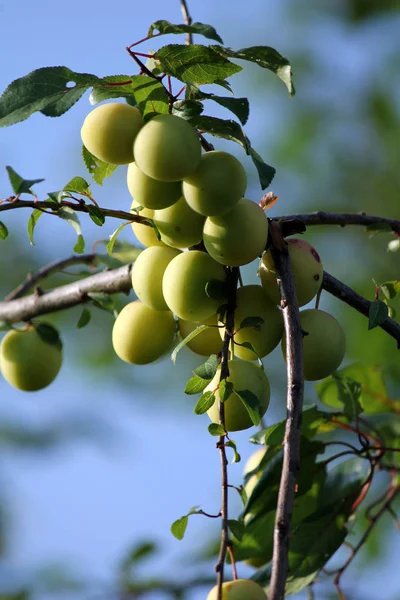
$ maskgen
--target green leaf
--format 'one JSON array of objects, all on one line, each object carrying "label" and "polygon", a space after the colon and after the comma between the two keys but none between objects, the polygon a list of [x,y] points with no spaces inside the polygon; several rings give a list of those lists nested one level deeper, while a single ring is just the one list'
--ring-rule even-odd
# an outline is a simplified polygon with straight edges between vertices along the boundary
[{"label": "green leaf", "polygon": [[214,47],[194,44],[188,45],[171,44],[161,48],[154,54],[154,58],[159,62],[161,70],[165,73],[176,78],[185,83],[197,84],[199,85],[210,84],[220,80],[224,80],[232,75],[241,71],[241,67],[233,63],[214,49]]},{"label": "green leaf", "polygon": [[233,49],[219,46],[210,46],[226,58],[233,58],[253,62],[262,68],[266,68],[276,74],[283,81],[292,97],[295,93],[292,78],[292,71],[289,61],[273,48],[266,46],[254,46],[233,51]]},{"label": "green leaf", "polygon": [[363,410],[359,400],[362,390],[362,385],[358,382],[348,377],[341,377],[333,376],[336,380],[339,400],[343,403],[343,413],[351,419],[355,419]]},{"label": "green leaf", "polygon": [[182,540],[185,534],[187,528],[188,522],[188,516],[186,515],[176,520],[171,526],[171,532],[177,540]]},{"label": "green leaf", "polygon": [[35,329],[38,334],[46,343],[57,346],[60,350],[62,348],[62,344],[61,339],[59,333],[57,329],[51,325],[46,323],[40,323],[34,325]]},{"label": "green leaf", "polygon": [[9,234],[8,230],[6,226],[3,222],[0,221],[0,238],[1,240],[5,240],[8,236]]},{"label": "green leaf", "polygon": [[200,325],[197,327],[184,338],[174,349],[171,355],[171,359],[175,365],[176,361],[177,355],[182,348],[189,342],[208,327],[207,325]]},{"label": "green leaf", "polygon": [[245,150],[246,154],[250,154],[250,144],[244,132],[241,127],[236,121],[218,118],[205,115],[193,117],[190,121],[193,126],[203,132],[207,133],[216,137],[225,139],[236,142]]},{"label": "green leaf", "polygon": [[145,120],[156,114],[168,114],[169,110],[169,99],[165,88],[161,82],[149,76],[143,74],[131,77],[132,83],[132,89],[139,109]]},{"label": "green leaf", "polygon": [[368,331],[380,325],[387,319],[388,315],[388,308],[386,304],[380,300],[376,300],[371,303],[369,309],[369,314]]},{"label": "green leaf", "polygon": [[[125,98],[131,105],[136,103],[134,96],[134,92],[132,84],[132,79],[130,76],[122,75],[114,75],[102,78],[101,83],[97,84],[93,87],[89,97],[89,101],[91,105],[95,105],[105,100],[120,98]],[[115,85],[119,83],[122,85]]]},{"label": "green leaf", "polygon": [[33,71],[27,75],[14,81],[9,85],[0,98],[0,127],[9,126],[24,120],[37,111],[41,111],[48,116],[59,116],[72,107],[88,88],[100,81],[96,76],[72,71],[66,67],[45,67]]},{"label": "green leaf", "polygon": [[218,388],[220,400],[222,402],[226,402],[230,396],[234,391],[233,384],[225,379],[224,379],[220,381],[219,388]]},{"label": "green leaf", "polygon": [[233,457],[232,463],[236,463],[241,461],[241,457],[239,453],[237,451],[237,447],[235,442],[231,439],[225,443],[225,446],[233,449],[234,456]]},{"label": "green leaf", "polygon": [[109,163],[102,161],[90,153],[84,145],[82,147],[82,157],[85,165],[87,169],[92,176],[94,180],[97,184],[101,185],[106,177],[110,177],[117,167],[117,165],[113,165]]},{"label": "green leaf", "polygon": [[239,98],[220,96],[214,94],[206,93],[193,86],[191,86],[189,97],[194,100],[211,100],[230,111],[239,119],[242,125],[245,125],[248,119],[250,110],[249,103],[247,98]]},{"label": "green leaf", "polygon": [[400,280],[394,280],[392,281],[388,281],[384,283],[379,286],[380,290],[388,300],[395,298],[400,291]]},{"label": "green leaf", "polygon": [[204,414],[205,413],[212,407],[215,402],[215,394],[211,391],[209,391],[204,393],[198,401],[194,409],[194,413],[198,415]]},{"label": "green leaf", "polygon": [[121,562],[120,570],[124,576],[131,576],[131,570],[141,561],[147,558],[156,553],[157,549],[158,549],[156,544],[152,542],[143,542],[134,545],[126,555]]},{"label": "green leaf", "polygon": [[101,309],[114,316],[115,316],[116,310],[114,300],[111,296],[101,293],[92,292],[87,294],[88,297],[91,298],[93,305]]},{"label": "green leaf", "polygon": [[211,423],[208,427],[208,429],[209,433],[213,436],[224,436],[225,434],[225,430],[223,426],[219,424],[215,423]]},{"label": "green leaf", "polygon": [[30,216],[29,220],[28,221],[28,233],[30,244],[30,245],[34,246],[34,230],[37,223],[40,217],[44,214],[41,210],[35,209],[34,209]]},{"label": "green leaf", "polygon": [[91,219],[96,225],[101,226],[103,225],[105,221],[105,217],[103,213],[99,208],[98,206],[94,205],[88,205],[88,207],[89,215]]},{"label": "green leaf", "polygon": [[223,40],[212,26],[198,22],[192,23],[191,25],[181,24],[173,24],[166,20],[158,20],[151,25],[148,32],[148,37],[153,37],[153,35],[178,34],[188,33],[201,35],[207,38],[218,42],[222,44]]},{"label": "green leaf", "polygon": [[264,324],[264,319],[258,316],[251,316],[244,318],[241,322],[238,330],[250,327],[256,330],[256,331],[260,331],[260,325]]},{"label": "green leaf", "polygon": [[206,361],[206,362],[201,365],[192,372],[199,377],[205,380],[212,380],[215,375],[217,371],[219,364],[218,360],[217,355],[211,355]]},{"label": "green leaf", "polygon": [[228,519],[227,523],[230,530],[233,536],[239,541],[242,539],[244,532],[244,526],[243,522],[236,520]]},{"label": "green leaf", "polygon": [[87,308],[83,308],[81,314],[77,323],[76,328],[79,329],[83,328],[90,322],[91,318],[91,313]]},{"label": "green leaf", "polygon": [[258,172],[261,187],[263,190],[268,187],[271,183],[274,177],[276,172],[275,168],[265,163],[261,156],[259,155],[253,147],[250,147],[250,156]]},{"label": "green leaf", "polygon": [[204,379],[197,376],[193,376],[187,383],[184,392],[189,395],[192,395],[200,393],[206,388],[209,383],[210,383],[211,379]]},{"label": "green leaf", "polygon": [[121,231],[128,225],[129,225],[129,222],[124,222],[126,223],[123,223],[110,235],[108,244],[106,245],[107,252],[110,256],[112,255],[114,246],[118,236]]},{"label": "green leaf", "polygon": [[11,184],[13,190],[16,195],[24,193],[28,193],[34,196],[34,194],[30,188],[35,184],[39,183],[44,181],[44,179],[38,179],[26,180],[19,175],[11,166],[5,166],[8,173],[9,180]]},{"label": "green leaf", "polygon": [[68,207],[63,207],[56,213],[60,218],[66,221],[72,226],[75,231],[77,235],[77,242],[74,247],[74,252],[81,254],[84,252],[85,244],[80,225],[79,219],[76,213],[72,208]]},{"label": "green leaf", "polygon": [[179,100],[174,102],[172,106],[172,114],[176,115],[180,117],[188,120],[201,114],[204,108],[202,103],[198,101],[192,100]]},{"label": "green leaf", "polygon": [[90,184],[83,178],[78,176],[70,180],[63,189],[64,192],[73,192],[82,195],[90,195],[91,193],[90,188]]},{"label": "green leaf", "polygon": [[259,400],[254,393],[247,389],[239,391],[235,390],[236,395],[240,398],[248,413],[252,422],[255,426],[259,425],[261,421],[261,405]]}]

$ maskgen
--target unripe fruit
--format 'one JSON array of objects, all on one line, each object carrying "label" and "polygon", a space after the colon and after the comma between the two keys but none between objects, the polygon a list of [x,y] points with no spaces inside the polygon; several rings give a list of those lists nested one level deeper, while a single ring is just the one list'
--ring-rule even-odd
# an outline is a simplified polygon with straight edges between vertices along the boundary
[{"label": "unripe fruit", "polygon": [[176,327],[174,317],[170,311],[158,311],[146,306],[139,301],[135,301],[126,305],[119,314],[114,324],[112,335],[112,341],[115,352],[123,361],[138,365],[148,364],[156,360],[168,351],[172,344],[175,334]]},{"label": "unripe fruit", "polygon": [[[260,585],[252,580],[240,579],[223,583],[222,588],[222,600],[267,600],[267,597]],[[218,600],[218,587],[217,584],[209,593],[206,600]]]},{"label": "unripe fruit", "polygon": [[[240,288],[237,291],[234,327],[235,332],[234,340],[237,344],[234,345],[234,354],[241,359],[250,360],[256,360],[257,356],[263,357],[270,353],[278,344],[281,341],[284,327],[282,314],[275,304],[271,302],[260,285],[248,285]],[[260,317],[265,321],[259,325],[259,330],[249,326],[239,330],[241,322],[247,317]],[[256,354],[249,349],[236,345],[248,342],[252,344]],[[221,337],[224,335],[224,329],[219,330]]]},{"label": "unripe fruit", "polygon": [[[222,341],[220,336],[218,327],[209,327],[203,331],[187,343],[186,346],[191,350],[199,355],[208,356],[219,353],[222,349]],[[200,322],[194,322],[181,319],[178,320],[179,330],[183,340],[185,338],[200,325],[212,325],[216,326],[218,319],[216,314],[211,317]]]},{"label": "unripe fruit", "polygon": [[[321,287],[323,275],[323,268],[320,257],[316,250],[310,244],[304,240],[294,238],[286,239],[288,246],[288,250],[292,268],[297,298],[299,306],[303,306],[313,299]],[[261,283],[270,299],[276,304],[280,304],[280,295],[276,277],[276,273],[270,250],[268,250],[263,256],[260,263],[260,271]]]},{"label": "unripe fruit", "polygon": [[165,271],[163,281],[163,292],[165,300],[171,311],[182,319],[193,321],[200,321],[208,318],[217,312],[218,307],[223,303],[219,300],[209,297],[206,292],[206,284],[213,279],[221,281],[225,280],[225,269],[204,252],[193,250],[178,255],[170,262]]},{"label": "unripe fruit", "polygon": [[162,241],[169,246],[176,248],[186,248],[201,242],[203,228],[205,219],[189,207],[182,196],[176,203],[169,207],[162,210],[154,210],[154,221],[160,232]]},{"label": "unripe fruit", "polygon": [[139,131],[143,127],[144,122],[138,109],[125,103],[113,102],[112,103],[102,104],[89,113],[85,119],[81,131],[81,135],[82,141],[85,146],[93,155],[101,160],[109,163],[118,165],[131,163],[134,159],[133,146],[134,141]]},{"label": "unripe fruit", "polygon": [[151,119],[141,130],[134,143],[134,154],[137,165],[145,174],[154,179],[166,182],[179,181],[196,170],[201,158],[201,144],[194,129],[188,122],[177,116],[161,114]]},{"label": "unripe fruit", "polygon": [[[308,333],[303,338],[304,379],[308,381],[313,381],[325,378],[333,373],[340,365],[345,355],[346,343],[344,331],[338,321],[331,315],[324,311],[316,309],[308,309],[300,312],[300,321],[302,330]],[[282,343],[282,350],[285,358],[286,356],[286,341],[284,336]]]},{"label": "unripe fruit", "polygon": [[247,186],[247,179],[245,170],[239,160],[229,153],[221,151],[211,151],[202,155],[200,163],[195,172],[184,179],[182,186],[183,195],[191,208],[202,215],[207,216],[221,215],[231,210],[244,194]]},{"label": "unripe fruit", "polygon": [[177,202],[182,195],[181,186],[181,182],[162,182],[151,178],[144,174],[137,166],[135,162],[128,164],[127,179],[127,183],[129,191],[132,196],[138,204],[150,209],[163,209],[168,207]]},{"label": "unripe fruit", "polygon": [[34,326],[29,326],[23,330],[14,330],[7,333],[0,344],[0,369],[3,376],[8,383],[19,390],[28,391],[35,391],[45,388],[55,379],[61,367],[62,361],[62,347],[60,342],[50,343],[41,337]]},{"label": "unripe fruit", "polygon": [[133,290],[144,305],[159,311],[169,310],[164,298],[162,291],[162,281],[165,270],[167,266],[181,251],[167,247],[153,246],[140,253],[133,265],[131,275]]},{"label": "unripe fruit", "polygon": [[205,222],[203,232],[203,241],[208,252],[216,261],[228,266],[241,266],[251,262],[260,255],[266,246],[268,231],[268,222],[264,211],[255,203],[247,199],[241,198],[231,211],[221,216],[208,217]]},{"label": "unripe fruit", "polygon": [[[132,222],[132,229],[138,241],[147,247],[156,246],[166,246],[163,242],[157,238],[154,228],[150,226],[145,225],[138,223]],[[145,208],[143,208],[138,214],[142,216],[153,220],[154,214],[154,210]],[[131,210],[141,205],[136,202],[134,200],[131,206]]]},{"label": "unripe fruit", "polygon": [[[266,452],[266,448],[262,447],[256,451],[250,456],[245,465],[243,473],[243,477],[250,473],[258,468]],[[261,471],[254,474],[249,478],[244,487],[244,488],[249,499],[257,483],[260,478],[262,473]]]},{"label": "unripe fruit", "polygon": [[[229,374],[227,381],[232,383],[234,388],[238,392],[248,390],[256,396],[260,404],[259,412],[261,417],[264,415],[269,405],[270,397],[270,387],[268,379],[263,369],[253,362],[238,360],[231,360],[228,362]],[[251,419],[246,409],[238,395],[233,392],[224,403],[225,409],[225,424],[227,431],[238,431],[247,429],[253,426]],[[216,401],[212,407],[208,410],[208,417],[215,423],[219,423],[219,412],[218,407],[219,391],[215,392]],[[204,391],[215,391],[220,382],[220,367],[213,379]]]}]

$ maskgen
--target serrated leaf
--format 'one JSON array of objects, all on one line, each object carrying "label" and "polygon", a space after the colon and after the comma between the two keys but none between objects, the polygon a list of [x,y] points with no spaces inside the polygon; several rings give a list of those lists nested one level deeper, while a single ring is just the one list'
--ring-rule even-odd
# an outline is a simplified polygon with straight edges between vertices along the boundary
[{"label": "serrated leaf", "polygon": [[182,118],[189,120],[194,117],[200,115],[203,111],[204,108],[202,103],[198,101],[192,100],[179,100],[174,102],[172,106],[172,114],[176,115]]},{"label": "serrated leaf", "polygon": [[27,180],[22,177],[10,166],[5,166],[8,174],[9,180],[13,190],[16,195],[24,193],[28,193],[34,195],[31,189],[30,189],[34,184],[43,182],[45,179],[35,179]]},{"label": "serrated leaf", "polygon": [[81,314],[77,323],[76,328],[79,329],[83,328],[90,322],[91,318],[91,313],[87,308],[83,308]]},{"label": "serrated leaf", "polygon": [[2,222],[0,222],[0,238],[1,240],[5,240],[8,236],[9,234],[8,229],[4,223]]},{"label": "serrated leaf", "polygon": [[204,363],[195,369],[194,369],[193,373],[199,377],[205,380],[211,380],[215,375],[217,371],[219,363],[218,360],[217,355],[211,355]]},{"label": "serrated leaf", "polygon": [[[130,76],[122,75],[105,76],[101,82],[93,87],[89,97],[89,101],[91,105],[95,105],[105,100],[119,98],[124,98],[131,104],[136,105],[133,88],[131,84],[133,79]],[[122,85],[117,85],[119,83]]]},{"label": "serrated leaf", "polygon": [[33,71],[27,75],[12,82],[6,89],[0,99],[0,127],[10,126],[26,119],[35,112],[41,111],[48,116],[59,116],[71,108],[87,89],[100,80],[96,76],[89,74],[77,73],[65,67],[45,67]]},{"label": "serrated leaf", "polygon": [[207,133],[216,137],[226,139],[238,143],[245,151],[248,155],[250,152],[250,145],[247,137],[239,124],[235,121],[204,115],[191,118],[190,121],[193,126],[203,132]]},{"label": "serrated leaf", "polygon": [[338,395],[339,399],[343,404],[344,409],[343,410],[344,414],[351,419],[353,419],[363,412],[362,406],[360,404],[359,400],[362,390],[362,385],[358,382],[348,377],[341,377],[333,376],[336,380],[338,389]]},{"label": "serrated leaf", "polygon": [[251,145],[250,150],[250,156],[257,170],[259,176],[260,184],[262,189],[266,189],[271,183],[276,173],[276,169],[264,162],[262,158]]},{"label": "serrated leaf", "polygon": [[225,379],[224,379],[220,381],[220,382],[218,390],[219,392],[219,397],[221,402],[226,402],[231,394],[232,394],[234,390],[232,382],[230,382]]},{"label": "serrated leaf", "polygon": [[160,62],[160,69],[165,73],[176,78],[185,83],[201,85],[214,83],[216,81],[225,79],[236,73],[241,71],[242,67],[233,63],[216,51],[213,47],[194,44],[188,45],[171,44],[160,48],[154,55],[154,59]]},{"label": "serrated leaf", "polygon": [[226,442],[225,441],[225,446],[233,449],[234,456],[233,457],[232,463],[236,463],[241,461],[241,457],[239,453],[237,452],[237,448],[236,443],[232,440],[231,439]]},{"label": "serrated leaf", "polygon": [[247,389],[245,390],[234,390],[236,394],[240,399],[245,407],[249,415],[252,422],[255,426],[259,425],[261,421],[261,405],[259,400],[254,393]]},{"label": "serrated leaf", "polygon": [[387,319],[388,315],[388,308],[386,304],[380,300],[376,300],[370,303],[369,312],[368,330],[373,329],[383,323]]},{"label": "serrated leaf", "polygon": [[30,245],[34,246],[34,230],[37,223],[39,219],[42,215],[44,213],[40,210],[36,209],[34,209],[30,216],[29,220],[28,221],[28,233],[30,244]]},{"label": "serrated leaf", "polygon": [[204,393],[198,401],[194,409],[194,413],[198,415],[200,415],[205,413],[212,407],[215,402],[215,396],[214,392],[210,391]]},{"label": "serrated leaf", "polygon": [[101,185],[106,177],[110,177],[117,167],[117,165],[113,165],[109,163],[102,161],[90,153],[84,145],[82,147],[82,157],[85,165],[87,169],[92,176],[95,182]]},{"label": "serrated leaf", "polygon": [[89,215],[91,219],[97,226],[101,226],[103,225],[105,221],[105,217],[101,210],[95,205],[89,205],[88,207]]},{"label": "serrated leaf", "polygon": [[47,343],[55,346],[61,349],[62,345],[61,339],[59,333],[57,329],[51,325],[46,323],[40,323],[34,325],[36,331],[41,338]]},{"label": "serrated leaf", "polygon": [[90,194],[90,185],[84,178],[77,176],[70,180],[64,187],[62,191],[67,192],[72,192],[83,195],[87,195]]},{"label": "serrated leaf", "polygon": [[203,331],[209,327],[206,325],[200,325],[197,327],[184,338],[174,349],[171,355],[171,359],[175,365],[176,361],[177,355],[182,348],[189,342]]},{"label": "serrated leaf", "polygon": [[254,46],[240,49],[236,51],[230,48],[218,46],[211,47],[226,57],[249,61],[258,65],[259,67],[268,69],[277,75],[283,81],[292,97],[295,93],[292,78],[292,71],[289,61],[273,48],[266,46]]},{"label": "serrated leaf", "polygon": [[222,44],[223,40],[212,26],[198,22],[191,23],[191,25],[181,24],[173,24],[166,20],[158,20],[151,25],[148,32],[148,37],[150,37],[168,34],[181,34],[185,33],[198,34],[210,39],[214,40]]},{"label": "serrated leaf", "polygon": [[256,330],[256,331],[260,331],[260,326],[264,323],[264,319],[258,316],[251,316],[244,318],[241,322],[238,330],[250,327]]},{"label": "serrated leaf", "polygon": [[208,429],[209,433],[213,436],[224,436],[225,434],[225,430],[223,426],[219,424],[215,423],[211,423],[208,427]]},{"label": "serrated leaf", "polygon": [[250,108],[248,99],[244,97],[240,98],[220,96],[216,95],[217,94],[206,93],[193,86],[191,87],[190,94],[190,98],[197,100],[211,100],[230,111],[238,118],[242,125],[245,125],[248,119]]},{"label": "serrated leaf", "polygon": [[110,235],[108,244],[106,245],[107,252],[110,256],[112,255],[114,246],[118,236],[123,229],[128,225],[129,225],[129,222],[124,222],[126,223],[123,223]]},{"label": "serrated leaf", "polygon": [[244,531],[244,526],[243,522],[236,520],[228,519],[227,523],[230,530],[233,536],[239,541],[242,539]]},{"label": "serrated leaf", "polygon": [[77,235],[77,241],[74,247],[74,252],[81,254],[84,252],[85,245],[84,238],[83,238],[79,219],[76,213],[72,208],[63,206],[58,210],[57,215],[62,219],[69,223],[75,231]]},{"label": "serrated leaf", "polygon": [[171,532],[177,540],[182,540],[185,534],[187,528],[188,522],[188,516],[186,515],[176,520],[171,526]]},{"label": "serrated leaf", "polygon": [[210,383],[211,379],[204,379],[197,376],[193,376],[187,383],[184,392],[189,395],[194,395],[202,392],[207,386]]}]

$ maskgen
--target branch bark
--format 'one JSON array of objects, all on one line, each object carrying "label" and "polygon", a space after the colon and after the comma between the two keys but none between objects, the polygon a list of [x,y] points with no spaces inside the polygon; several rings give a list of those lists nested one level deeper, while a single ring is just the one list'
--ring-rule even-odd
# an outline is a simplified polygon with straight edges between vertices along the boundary
[{"label": "branch bark", "polygon": [[292,221],[298,221],[308,225],[338,225],[342,227],[349,225],[358,225],[367,226],[379,224],[383,224],[387,225],[396,233],[400,235],[400,220],[371,215],[364,213],[334,213],[319,211],[319,212],[288,215],[281,217],[277,217],[271,220],[274,221],[279,221],[283,224]]},{"label": "branch bark", "polygon": [[278,278],[281,296],[281,304],[284,320],[286,341],[287,385],[287,417],[285,431],[283,465],[279,490],[274,532],[274,537],[271,578],[269,596],[269,600],[283,600],[287,575],[290,527],[294,501],[297,475],[300,464],[300,434],[304,384],[303,369],[303,337],[300,322],[298,303],[294,286],[293,276],[287,246],[278,227],[272,224],[271,229],[272,246],[271,251]]}]

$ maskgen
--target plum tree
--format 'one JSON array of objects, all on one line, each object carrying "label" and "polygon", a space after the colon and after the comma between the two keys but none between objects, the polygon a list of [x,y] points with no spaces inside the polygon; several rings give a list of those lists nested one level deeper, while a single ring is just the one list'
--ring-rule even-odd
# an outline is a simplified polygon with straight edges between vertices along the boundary
[{"label": "plum tree", "polygon": [[62,346],[60,340],[50,341],[39,334],[34,325],[28,325],[25,329],[9,331],[3,338],[0,347],[0,371],[7,382],[17,389],[25,391],[38,391],[51,384],[60,370],[62,362]]},{"label": "plum tree", "polygon": [[209,327],[203,331],[187,343],[186,346],[191,350],[199,355],[208,356],[212,354],[216,354],[221,351],[222,343],[219,331],[217,314],[216,314],[200,322],[194,322],[181,319],[178,319],[178,325],[181,336],[184,338],[200,325],[213,325],[213,327]]},{"label": "plum tree", "polygon": [[81,131],[81,135],[82,141],[86,148],[96,157],[103,161],[117,165],[130,163],[134,161],[133,144],[135,139],[139,131],[144,125],[143,119],[138,109],[126,103],[112,102],[97,107],[86,116]]},{"label": "plum tree", "polygon": [[[271,302],[260,285],[247,285],[238,289],[236,301],[237,305],[235,310],[234,327],[235,331],[234,340],[236,343],[234,347],[234,352],[237,357],[247,360],[254,360],[258,357],[263,357],[270,353],[281,341],[284,328],[282,314],[275,304]],[[260,317],[264,322],[259,325],[257,330],[253,327],[245,327],[240,330],[240,325],[244,319],[250,317]],[[237,345],[245,342],[251,343],[256,353],[256,355],[250,349]],[[224,329],[219,329],[220,335],[224,337]]]},{"label": "plum tree", "polygon": [[153,217],[155,223],[161,235],[161,238],[164,243],[175,248],[186,248],[196,244],[201,241],[204,222],[205,218],[194,211],[190,208],[182,196],[176,203],[169,207],[161,210],[155,210]]},{"label": "plum tree", "polygon": [[241,163],[232,155],[226,152],[214,150],[203,154],[200,163],[195,172],[184,178],[182,186],[183,195],[191,208],[202,215],[207,216],[221,215],[231,210],[244,194],[247,186],[247,180],[246,173]]},{"label": "plum tree", "polygon": [[[260,585],[252,580],[242,579],[238,579],[233,581],[223,583],[222,590],[222,596],[221,600],[267,600],[267,597]],[[208,593],[207,600],[218,600],[218,587],[217,585]]]},{"label": "plum tree", "polygon": [[[147,247],[154,246],[165,246],[164,242],[158,239],[153,227],[145,225],[138,223],[132,222],[132,229],[136,237],[140,243]],[[142,208],[138,214],[142,216],[153,220],[154,214],[154,210],[146,208]],[[131,210],[136,208],[140,206],[136,201],[132,201]]]},{"label": "plum tree", "polygon": [[143,304],[157,310],[169,310],[164,298],[162,291],[162,280],[166,268],[173,258],[177,256],[182,251],[168,247],[153,246],[146,249],[140,253],[133,264],[131,274],[132,286],[134,291]]},{"label": "plum tree", "polygon": [[123,361],[138,365],[144,365],[155,361],[168,351],[172,344],[175,335],[176,327],[175,321],[172,313],[168,311],[157,311],[143,304],[137,300],[126,305],[121,311],[115,321],[112,333],[112,341],[115,352]]},{"label": "plum tree", "polygon": [[176,314],[179,318],[190,321],[201,321],[210,317],[215,313],[222,302],[208,295],[206,291],[206,285],[211,280],[225,281],[225,272],[222,266],[205,253],[197,250],[192,250],[180,254],[173,259],[166,268],[163,279],[163,292],[165,300],[171,311]]},{"label": "plum tree", "polygon": [[208,252],[216,261],[229,266],[241,266],[251,262],[260,255],[266,246],[268,231],[268,222],[264,211],[255,203],[247,199],[242,198],[228,213],[220,216],[208,217],[205,222],[203,232],[203,241]]},{"label": "plum tree", "polygon": [[[300,312],[300,321],[302,329],[305,333],[303,340],[304,380],[313,381],[325,378],[333,373],[340,365],[344,357],[346,348],[346,341],[344,332],[340,324],[333,316],[326,312],[318,309],[308,309]],[[285,358],[286,356],[286,340],[284,336],[282,340],[282,349]]]},{"label": "plum tree", "polygon": [[[259,413],[261,417],[264,415],[269,405],[270,397],[270,387],[268,379],[263,369],[253,362],[241,360],[231,360],[228,362],[229,374],[227,381],[232,383],[234,390],[224,402],[225,410],[225,426],[227,431],[238,431],[250,428],[253,424],[248,412],[238,394],[243,391],[248,390],[259,400]],[[218,388],[220,381],[220,366],[213,379],[204,390],[215,392],[216,401],[207,413],[212,422],[218,423],[219,419],[218,402],[220,398]]]},{"label": "plum tree", "polygon": [[197,168],[201,158],[201,145],[196,133],[190,123],[174,115],[159,114],[150,120],[141,130],[134,143],[134,154],[137,165],[145,174],[152,178],[160,181],[169,182],[179,181],[194,172]]},{"label": "plum tree", "polygon": [[153,179],[142,172],[138,167],[135,162],[128,164],[127,177],[127,183],[129,191],[132,196],[138,204],[150,209],[163,209],[168,207],[178,201],[182,194],[180,182],[164,182]]},{"label": "plum tree", "polygon": [[[288,250],[292,268],[295,287],[299,306],[303,306],[313,299],[321,287],[323,275],[323,266],[319,255],[313,246],[304,240],[295,238],[286,240],[288,244]],[[260,271],[261,283],[271,300],[276,304],[280,304],[280,296],[273,259],[269,249],[263,256],[260,263]]]}]

